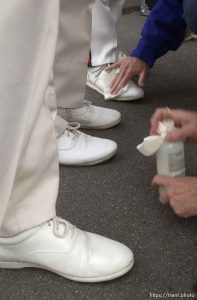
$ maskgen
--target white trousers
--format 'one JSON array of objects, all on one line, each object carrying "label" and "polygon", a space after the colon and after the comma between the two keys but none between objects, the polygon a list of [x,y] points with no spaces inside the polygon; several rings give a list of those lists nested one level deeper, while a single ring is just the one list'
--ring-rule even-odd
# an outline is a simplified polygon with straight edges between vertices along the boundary
[{"label": "white trousers", "polygon": [[[54,90],[48,87],[51,74],[53,73],[53,66],[57,43],[58,35],[59,19],[61,24],[61,16],[59,17],[59,0],[8,0],[0,2],[0,99],[1,103],[0,118],[0,143],[1,147],[0,166],[0,236],[16,234],[45,222],[56,215],[56,203],[59,179],[59,171],[57,155],[56,136],[54,121],[56,107]],[[85,15],[89,12],[90,6],[83,7],[77,4],[85,1],[72,0],[62,0],[64,3],[62,12],[67,20],[64,27],[66,40],[64,40],[65,51],[62,55],[62,63],[66,66],[68,61],[82,61],[86,67],[82,47],[89,49],[88,38],[81,38],[78,49],[73,44],[78,37],[78,30],[82,32],[83,37],[88,37],[87,27]],[[86,68],[81,73],[80,66],[72,68],[63,69],[65,83],[67,88],[62,92],[65,99],[70,99],[76,92],[77,96],[85,92]],[[62,86],[58,81],[58,72],[61,68],[60,60],[58,60],[54,74],[55,81],[58,87]],[[76,84],[69,85],[70,78],[78,75]],[[78,19],[72,16],[74,8],[78,11]],[[80,19],[80,15],[83,20],[79,28],[76,24]],[[53,107],[53,115],[51,110]]]},{"label": "white trousers", "polygon": [[91,61],[93,66],[101,65],[103,64],[116,62],[117,58],[118,47],[117,34],[117,30],[118,22],[121,16],[122,12],[122,8],[125,0],[96,0],[96,2],[93,10],[92,19],[92,26],[91,49]]},{"label": "white trousers", "polygon": [[55,83],[58,107],[61,108],[79,108],[83,106],[85,95],[86,83],[87,67],[89,55],[90,43],[91,35],[92,11],[95,0],[61,0],[60,9],[61,12],[60,17],[60,31],[57,48],[54,71],[55,77]]}]

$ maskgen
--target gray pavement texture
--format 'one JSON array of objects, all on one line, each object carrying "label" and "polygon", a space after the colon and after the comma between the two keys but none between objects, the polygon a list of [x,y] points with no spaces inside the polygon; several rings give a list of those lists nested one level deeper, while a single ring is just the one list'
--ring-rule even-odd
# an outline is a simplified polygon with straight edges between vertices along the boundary
[{"label": "gray pavement texture", "polygon": [[[149,120],[156,107],[161,106],[178,107],[197,111],[196,76],[197,65],[196,41],[185,43],[176,53],[170,53],[160,60],[152,71],[146,83],[144,100],[125,103],[112,101],[104,102],[102,96],[91,90],[87,89],[87,98],[95,104],[116,109],[122,113],[122,124],[113,129],[102,131],[88,131],[93,135],[110,138],[118,142],[119,150],[115,158],[108,162],[99,166],[75,168],[61,167],[60,174],[61,174],[60,191],[57,206],[58,214],[85,230],[95,232],[112,238],[122,242],[132,248],[135,254],[135,264],[131,272],[125,276],[112,282],[93,284],[83,284],[69,281],[54,274],[43,270],[29,269],[0,271],[0,300],[64,300],[145,300],[152,299],[150,293],[194,293],[196,278],[196,238],[197,228],[196,217],[186,220],[177,218],[169,208],[160,205],[157,192],[151,186],[151,180],[156,171],[155,161],[154,157],[145,158],[136,151],[136,146],[149,132]],[[136,8],[138,1],[127,1],[119,30],[119,36],[120,48],[127,53],[131,47],[135,46],[139,37],[141,28],[145,20]],[[197,176],[197,145],[186,145],[186,159],[187,175]],[[177,295],[176,299],[195,299],[190,297],[182,298]],[[167,299],[172,299],[172,295],[168,295]]]}]

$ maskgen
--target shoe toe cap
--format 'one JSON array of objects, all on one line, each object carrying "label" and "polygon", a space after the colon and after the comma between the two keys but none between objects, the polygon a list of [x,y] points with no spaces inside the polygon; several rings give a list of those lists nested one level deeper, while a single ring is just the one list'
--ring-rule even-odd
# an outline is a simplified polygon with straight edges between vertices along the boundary
[{"label": "shoe toe cap", "polygon": [[92,143],[93,144],[89,145],[88,154],[87,152],[84,156],[85,159],[85,157],[89,158],[90,161],[94,161],[101,162],[106,160],[114,156],[117,151],[118,145],[117,147],[117,143],[112,140],[94,137],[92,139]]},{"label": "shoe toe cap", "polygon": [[96,273],[100,275],[107,276],[118,277],[117,274],[122,274],[122,275],[130,270],[134,262],[134,256],[132,252],[128,247],[123,244],[104,237],[98,236],[94,234],[89,234],[91,242],[91,258],[90,262],[92,267]]},{"label": "shoe toe cap", "polygon": [[142,88],[141,88],[136,84],[132,81],[131,80],[128,84],[127,89],[126,87],[123,93],[116,97],[122,100],[122,101],[126,100],[124,101],[133,100],[140,99],[144,97],[144,92]]},{"label": "shoe toe cap", "polygon": [[144,92],[141,88],[137,88],[131,87],[133,88],[129,88],[124,94],[125,97],[128,98],[130,97],[131,98],[134,100],[135,99],[143,98],[144,96]]},{"label": "shoe toe cap", "polygon": [[118,111],[113,109],[100,107],[95,107],[94,112],[94,114],[92,114],[93,118],[92,123],[96,124],[95,128],[96,127],[101,128],[109,128],[114,126],[120,123],[121,117],[121,113]]},{"label": "shoe toe cap", "polygon": [[99,140],[97,151],[98,151],[98,155],[104,156],[108,156],[114,153],[116,153],[118,147],[116,142],[108,139],[99,139],[100,141]]}]

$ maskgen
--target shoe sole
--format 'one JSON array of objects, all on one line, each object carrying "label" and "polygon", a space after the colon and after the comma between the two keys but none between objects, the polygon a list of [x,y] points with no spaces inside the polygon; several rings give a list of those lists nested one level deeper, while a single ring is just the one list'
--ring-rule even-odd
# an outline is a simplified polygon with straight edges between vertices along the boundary
[{"label": "shoe sole", "polygon": [[[143,98],[145,96],[141,96],[133,98],[129,98],[121,97],[118,96],[114,98],[109,99],[111,98],[107,99],[108,100],[113,100],[117,101],[115,100],[122,101],[133,101],[138,100]],[[86,85],[104,96],[104,92],[97,86],[91,82],[87,80],[86,83]]]},{"label": "shoe sole", "polygon": [[76,166],[78,167],[83,166],[81,167],[86,166],[91,166],[100,164],[104,162],[105,162],[113,157],[117,153],[117,149],[114,151],[109,155],[104,158],[101,159],[96,161],[90,162],[79,164],[68,164],[60,162],[59,163],[60,165],[71,166],[69,167]]},{"label": "shoe sole", "polygon": [[0,262],[0,269],[13,269],[30,268],[34,268],[43,269],[57,274],[67,279],[74,281],[80,282],[84,282],[91,283],[108,281],[113,280],[124,275],[132,269],[134,263],[134,259],[129,266],[120,271],[116,273],[110,275],[99,277],[89,277],[85,278],[83,277],[78,277],[68,276],[60,272],[56,272],[55,270],[38,265],[29,263],[15,262]]}]

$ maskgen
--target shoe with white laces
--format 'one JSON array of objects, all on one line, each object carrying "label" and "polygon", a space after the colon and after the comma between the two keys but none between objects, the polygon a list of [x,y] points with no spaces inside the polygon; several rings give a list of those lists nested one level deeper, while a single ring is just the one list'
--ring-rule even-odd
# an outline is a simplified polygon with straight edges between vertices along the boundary
[{"label": "shoe with white laces", "polygon": [[[103,95],[105,100],[109,100],[111,99],[121,101],[128,101],[140,99],[144,97],[144,91],[136,84],[131,80],[128,83],[125,87],[121,89],[119,93],[115,95],[111,94],[110,89],[110,85],[113,79],[116,75],[119,69],[113,70],[110,72],[106,72],[105,68],[109,65],[107,64],[102,64],[104,65],[93,67],[88,67],[87,79],[86,84],[91,88]],[[125,55],[120,52],[118,56],[117,61],[119,61],[126,57],[126,55]]]},{"label": "shoe with white laces", "polygon": [[71,122],[76,122],[80,123],[80,127],[82,128],[89,129],[105,129],[113,127],[119,124],[121,119],[121,115],[120,112],[116,111],[117,110],[102,107],[94,106],[90,101],[86,100],[85,100],[82,108],[72,109],[70,109],[58,108],[58,112],[60,116],[66,119],[66,121]]},{"label": "shoe with white laces", "polygon": [[107,139],[100,138],[91,136],[81,132],[78,130],[80,126],[78,123],[68,123],[67,127],[64,133],[57,139],[58,147],[59,163],[64,165],[77,166],[86,166],[98,164],[108,160],[114,156],[117,151],[117,145],[114,141]]},{"label": "shoe with white laces", "polygon": [[127,247],[120,243],[98,235],[80,230],[68,222],[60,218],[55,218],[39,226],[12,237],[6,238],[0,238],[0,268],[17,269],[29,267],[44,269],[55,273],[68,279],[81,282],[99,282],[111,280],[119,277],[125,274],[132,268],[134,261],[133,252]]}]

